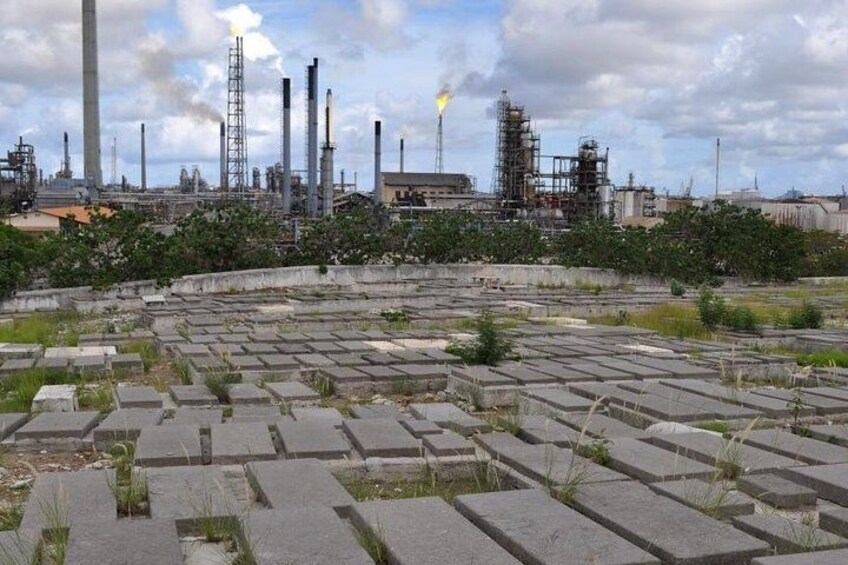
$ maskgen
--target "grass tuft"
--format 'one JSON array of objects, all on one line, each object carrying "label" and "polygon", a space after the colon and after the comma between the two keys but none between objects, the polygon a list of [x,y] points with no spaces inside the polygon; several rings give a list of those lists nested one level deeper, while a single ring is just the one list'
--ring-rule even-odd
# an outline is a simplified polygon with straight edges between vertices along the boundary
[{"label": "grass tuft", "polygon": [[159,352],[155,345],[149,341],[137,341],[126,344],[121,347],[121,351],[124,353],[137,353],[141,356],[144,370],[146,374],[158,363],[160,356]]}]

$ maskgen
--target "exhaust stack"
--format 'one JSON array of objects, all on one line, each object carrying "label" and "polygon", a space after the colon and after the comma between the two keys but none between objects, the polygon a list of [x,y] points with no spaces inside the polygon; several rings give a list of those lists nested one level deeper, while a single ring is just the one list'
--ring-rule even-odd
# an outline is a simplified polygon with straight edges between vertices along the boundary
[{"label": "exhaust stack", "polygon": [[400,162],[399,169],[400,173],[404,173],[404,140],[402,137],[400,140]]},{"label": "exhaust stack", "polygon": [[143,122],[141,125],[141,190],[146,192],[147,186],[147,175],[146,152],[146,128]]},{"label": "exhaust stack", "polygon": [[283,93],[283,158],[282,162],[283,166],[282,206],[285,214],[291,214],[292,186],[291,163],[291,82],[290,78],[284,78],[282,83]]},{"label": "exhaust stack", "polygon": [[308,207],[310,216],[317,217],[318,213],[318,103],[317,99],[318,77],[318,58],[313,58],[313,64],[308,67],[308,140],[308,161],[307,165],[308,173]]},{"label": "exhaust stack", "polygon": [[328,89],[326,95],[325,124],[325,141],[322,148],[321,165],[321,183],[322,189],[323,211],[323,216],[333,216],[333,211],[334,189],[333,185],[334,181],[334,151],[335,147],[332,141],[332,124],[333,102],[332,90]]},{"label": "exhaust stack", "polygon": [[382,185],[381,158],[381,130],[382,122],[378,120],[379,121],[375,121],[375,141],[374,164],[374,206],[379,207],[382,203]]},{"label": "exhaust stack", "polygon": [[221,121],[220,124],[220,192],[224,192],[228,191],[228,166],[227,161],[228,157],[227,144],[227,127],[225,121]]},{"label": "exhaust stack", "polygon": [[82,0],[83,56],[84,125],[84,177],[92,180],[97,188],[103,185],[101,159],[99,88],[97,26],[96,0]]},{"label": "exhaust stack", "polygon": [[63,178],[67,178],[68,179],[72,178],[71,165],[69,149],[69,136],[67,132],[64,132],[64,143],[63,141],[64,155],[62,174]]}]

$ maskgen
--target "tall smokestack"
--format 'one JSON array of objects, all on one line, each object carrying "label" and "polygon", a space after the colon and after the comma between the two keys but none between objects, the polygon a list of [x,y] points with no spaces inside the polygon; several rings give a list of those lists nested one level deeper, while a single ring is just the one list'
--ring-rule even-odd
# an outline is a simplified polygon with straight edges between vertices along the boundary
[{"label": "tall smokestack", "polygon": [[64,144],[63,142],[64,152],[63,169],[62,171],[64,178],[72,178],[70,157],[69,148],[69,137],[67,132],[64,132]]},{"label": "tall smokestack", "polygon": [[82,0],[83,54],[84,125],[84,174],[86,178],[92,179],[97,187],[102,187],[100,123],[98,59],[97,30],[96,0]]},{"label": "tall smokestack", "polygon": [[145,192],[147,188],[146,151],[146,128],[144,122],[141,125],[141,190]]},{"label": "tall smokestack", "polygon": [[284,77],[283,82],[283,178],[282,197],[283,205],[283,212],[287,214],[291,213],[292,184],[291,165],[291,80]]},{"label": "tall smokestack", "polygon": [[220,192],[224,192],[228,191],[228,167],[227,160],[228,156],[227,145],[227,129],[225,121],[221,121],[220,124]]},{"label": "tall smokestack", "polygon": [[402,137],[400,140],[400,163],[399,170],[402,174],[404,171],[404,140]]},{"label": "tall smokestack", "polygon": [[331,216],[333,213],[333,203],[334,163],[334,151],[332,127],[333,101],[332,90],[328,89],[326,95],[325,122],[325,141],[322,149],[321,166],[321,177],[323,208],[323,216]]},{"label": "tall smokestack", "polygon": [[375,206],[380,206],[382,203],[382,183],[381,160],[381,121],[375,121],[375,142],[374,165],[374,202]]},{"label": "tall smokestack", "polygon": [[717,138],[716,145],[716,161],[715,184],[715,199],[718,199],[719,193],[719,185],[720,163],[720,138]]},{"label": "tall smokestack", "polygon": [[316,57],[308,71],[308,168],[308,200],[309,214],[313,217],[318,216],[318,104],[317,99],[318,77],[318,60]]}]

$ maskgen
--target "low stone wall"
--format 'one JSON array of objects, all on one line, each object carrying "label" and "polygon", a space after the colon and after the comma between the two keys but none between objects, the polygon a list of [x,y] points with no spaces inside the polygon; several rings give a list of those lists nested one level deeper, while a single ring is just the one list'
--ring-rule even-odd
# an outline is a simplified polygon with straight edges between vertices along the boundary
[{"label": "low stone wall", "polygon": [[116,307],[120,302],[136,300],[145,295],[156,294],[200,294],[253,291],[266,289],[328,286],[335,287],[354,287],[361,285],[412,283],[419,281],[447,280],[469,285],[485,285],[565,287],[579,285],[594,285],[609,286],[624,285],[666,287],[661,279],[625,275],[612,270],[532,265],[381,265],[377,266],[327,266],[325,274],[316,266],[294,267],[192,275],[175,280],[169,287],[157,288],[154,281],[139,281],[120,284],[106,291],[96,291],[89,287],[83,287],[21,292],[0,304],[0,313],[51,311],[72,308],[85,304],[88,310],[91,302],[109,303]]}]

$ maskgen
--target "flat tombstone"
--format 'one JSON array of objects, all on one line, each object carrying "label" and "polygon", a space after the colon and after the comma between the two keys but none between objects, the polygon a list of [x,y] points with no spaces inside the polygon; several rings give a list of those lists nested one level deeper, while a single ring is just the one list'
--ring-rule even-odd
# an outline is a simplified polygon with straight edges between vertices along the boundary
[{"label": "flat tombstone", "polygon": [[144,365],[142,357],[139,353],[129,353],[127,354],[117,354],[108,358],[109,364],[112,371],[122,371],[131,374],[144,374]]},{"label": "flat tombstone", "polygon": [[245,383],[231,385],[228,390],[228,396],[232,405],[245,405],[270,404],[272,397],[268,392],[260,388],[254,384]]},{"label": "flat tombstone", "polygon": [[38,391],[32,400],[31,411],[36,413],[41,412],[73,412],[78,409],[78,405],[76,393],[76,387],[73,385],[43,385]]},{"label": "flat tombstone", "polygon": [[375,457],[415,457],[421,455],[421,447],[418,441],[404,428],[395,420],[368,419],[364,420],[346,420],[343,425],[343,429],[364,458]]},{"label": "flat tombstone", "polygon": [[787,468],[780,470],[780,475],[792,481],[815,490],[820,498],[826,499],[843,506],[848,506],[848,464],[835,464],[806,467]]},{"label": "flat tombstone", "polygon": [[520,490],[514,491],[459,496],[456,500],[457,509],[476,526],[524,563],[532,565],[545,565],[551,563],[566,565],[582,565],[588,563],[600,565],[623,565],[652,564],[659,565],[660,561],[643,550],[547,495],[537,490]]},{"label": "flat tombstone", "polygon": [[848,448],[834,445],[814,439],[800,436],[781,430],[753,430],[745,434],[745,443],[759,448],[786,456],[812,465],[844,463],[848,462]]},{"label": "flat tombstone", "polygon": [[239,405],[233,407],[232,416],[230,420],[231,423],[262,423],[269,427],[281,420],[291,419],[291,417],[282,415],[281,410],[279,405]]},{"label": "flat tombstone", "polygon": [[316,402],[320,400],[320,395],[314,390],[303,383],[298,381],[287,381],[281,382],[266,383],[264,388],[276,398],[282,402],[286,403],[297,402]]},{"label": "flat tombstone", "polygon": [[476,432],[485,433],[491,431],[491,425],[463,411],[454,405],[449,403],[416,403],[409,406],[410,410],[415,417],[419,419],[424,419],[432,421],[444,428],[449,428],[463,435],[470,435]]},{"label": "flat tombstone", "polygon": [[434,455],[439,457],[446,456],[473,455],[476,453],[475,444],[467,438],[451,432],[439,434],[430,434],[422,436],[423,445]]},{"label": "flat tombstone", "polygon": [[260,354],[259,359],[271,370],[296,370],[300,368],[300,365],[293,355],[273,354]]},{"label": "flat tombstone", "polygon": [[212,424],[219,424],[223,422],[223,410],[220,408],[196,408],[186,407],[174,409],[174,417],[163,422],[168,425],[189,425],[196,426],[200,428],[201,433],[208,434]]},{"label": "flat tombstone", "polygon": [[321,459],[341,459],[349,456],[351,449],[341,432],[333,426],[322,423],[296,421],[294,422],[280,422],[275,426],[281,450],[288,459],[316,458]]},{"label": "flat tombstone", "polygon": [[747,495],[740,492],[730,490],[729,486],[721,481],[712,481],[708,482],[696,479],[684,479],[679,481],[659,482],[648,485],[656,492],[702,512],[708,510],[721,519],[726,519],[736,516],[752,514],[755,512],[756,501]]},{"label": "flat tombstone", "polygon": [[357,371],[365,374],[371,380],[376,382],[401,380],[404,378],[404,374],[392,367],[383,365],[365,365],[363,366],[356,367]]},{"label": "flat tombstone", "polygon": [[754,473],[803,465],[792,459],[765,451],[739,442],[727,440],[705,432],[693,432],[689,433],[677,433],[656,435],[652,436],[652,444],[697,460],[707,464],[714,464],[717,459],[724,465],[732,465],[747,473]]},{"label": "flat tombstone", "polygon": [[557,420],[579,431],[584,431],[587,436],[598,438],[612,439],[619,438],[645,438],[649,436],[644,430],[630,426],[620,421],[605,415],[596,413],[588,414],[575,413],[575,414],[566,413],[556,416]]},{"label": "flat tombstone", "polygon": [[147,386],[118,386],[116,389],[116,397],[117,403],[120,408],[162,408],[163,404],[163,400],[161,396],[153,387]]},{"label": "flat tombstone", "polygon": [[292,415],[297,422],[306,422],[320,424],[340,428],[344,420],[343,415],[335,408],[330,407],[300,408],[296,407],[291,409]]},{"label": "flat tombstone", "polygon": [[804,507],[815,506],[817,499],[816,491],[774,474],[740,476],[737,481],[737,489],[761,501],[778,508],[793,509]]},{"label": "flat tombstone", "polygon": [[765,555],[771,550],[769,545],[684,505],[655,493],[636,482],[612,482],[599,485],[586,485],[581,487],[574,499],[574,507],[583,514],[666,562],[693,565],[705,565],[715,563],[745,563],[753,557]]},{"label": "flat tombstone", "polygon": [[358,404],[351,407],[351,411],[354,417],[358,419],[381,419],[402,420],[408,417],[401,413],[395,406],[387,405],[370,405]]},{"label": "flat tombstone", "polygon": [[211,426],[211,464],[241,464],[251,461],[276,459],[277,454],[266,424],[262,423],[231,423],[227,424],[219,424]]},{"label": "flat tombstone", "polygon": [[355,500],[335,478],[324,464],[314,459],[279,461],[259,461],[248,463],[246,467],[247,475],[263,503],[271,509],[288,509],[312,507],[322,507],[331,508],[341,515],[346,515]]},{"label": "flat tombstone", "polygon": [[161,425],[164,417],[164,411],[160,409],[126,408],[121,408],[109,414],[94,430],[93,437],[96,446],[100,449],[107,449],[113,442],[136,441],[143,428]]},{"label": "flat tombstone", "polygon": [[114,479],[111,471],[100,470],[53,473],[44,473],[38,476],[27,501],[20,527],[23,530],[55,529],[93,520],[117,520],[117,504],[110,486]]},{"label": "flat tombstone", "polygon": [[318,563],[335,563],[349,565],[367,565],[373,562],[344,521],[328,508],[299,508],[282,510],[269,510],[250,513],[245,521],[246,528],[245,532],[254,562],[258,565],[312,565]]},{"label": "flat tombstone", "polygon": [[819,513],[819,526],[823,529],[834,533],[843,537],[848,537],[848,508],[837,506],[821,509]]},{"label": "flat tombstone", "polygon": [[324,355],[315,353],[311,354],[296,354],[294,357],[302,367],[309,368],[315,368],[333,366],[334,364],[331,360]]},{"label": "flat tombstone", "polygon": [[15,433],[15,442],[33,441],[37,442],[42,441],[81,440],[97,425],[100,416],[98,412],[71,412],[67,413],[40,413],[32,420],[20,428]]},{"label": "flat tombstone", "polygon": [[174,520],[163,519],[110,522],[95,522],[76,525],[70,530],[64,565],[89,565],[97,563],[113,563],[116,552],[120,552],[120,565],[148,565],[152,563],[159,565],[181,565],[184,561]]},{"label": "flat tombstone", "polygon": [[227,478],[221,466],[205,466],[184,467],[147,468],[148,494],[151,519],[166,518],[177,520],[178,528],[187,522],[199,518],[226,517],[239,515],[240,509],[239,504],[230,489]]},{"label": "flat tombstone", "polygon": [[766,541],[776,548],[778,553],[794,553],[842,548],[848,547],[848,540],[810,525],[805,525],[776,514],[756,514],[754,515],[736,517],[732,519],[734,525],[741,530]]},{"label": "flat tombstone", "polygon": [[766,557],[755,558],[750,565],[843,565],[848,562],[848,549],[835,549],[837,550],[819,551],[812,553],[805,553],[802,555],[790,555]]},{"label": "flat tombstone", "polygon": [[359,530],[368,530],[384,541],[389,555],[389,562],[401,565],[466,565],[472,563],[484,563],[488,565],[517,565],[521,563],[476,528],[440,498],[421,498],[357,503],[353,506],[352,521]]},{"label": "flat tombstone", "polygon": [[29,564],[35,562],[36,551],[40,543],[40,533],[20,529],[0,532],[0,556],[10,564]]},{"label": "flat tombstone", "polygon": [[609,446],[610,460],[608,466],[615,470],[647,483],[663,481],[672,481],[685,478],[698,478],[709,479],[718,471],[712,466],[654,446],[633,438],[619,438],[611,441]]},{"label": "flat tombstone", "polygon": [[400,421],[401,425],[405,428],[415,437],[421,439],[424,435],[435,434],[439,434],[443,433],[443,429],[433,422],[427,420],[405,419]]},{"label": "flat tombstone", "polygon": [[29,369],[35,365],[36,360],[31,358],[22,358],[20,359],[9,359],[2,363],[0,367],[0,375],[9,375],[19,371]]},{"label": "flat tombstone", "polygon": [[135,455],[135,463],[142,466],[155,467],[183,465],[197,465],[202,464],[202,452],[200,440],[200,432],[198,426],[182,425],[150,427],[142,429],[138,439]]},{"label": "flat tombstone", "polygon": [[[581,435],[579,431],[573,429],[545,416],[523,416],[518,423],[520,424],[518,436],[529,443],[534,444],[542,444],[549,443],[561,447],[571,447],[581,441]],[[583,437],[584,442],[588,442],[589,438]]]},{"label": "flat tombstone", "polygon": [[532,388],[525,391],[525,395],[529,398],[539,401],[557,410],[564,412],[588,412],[592,407],[594,402],[585,398],[570,393],[561,389],[551,388]]},{"label": "flat tombstone", "polygon": [[210,406],[219,404],[218,398],[204,385],[171,385],[170,388],[171,395],[178,406]]}]

